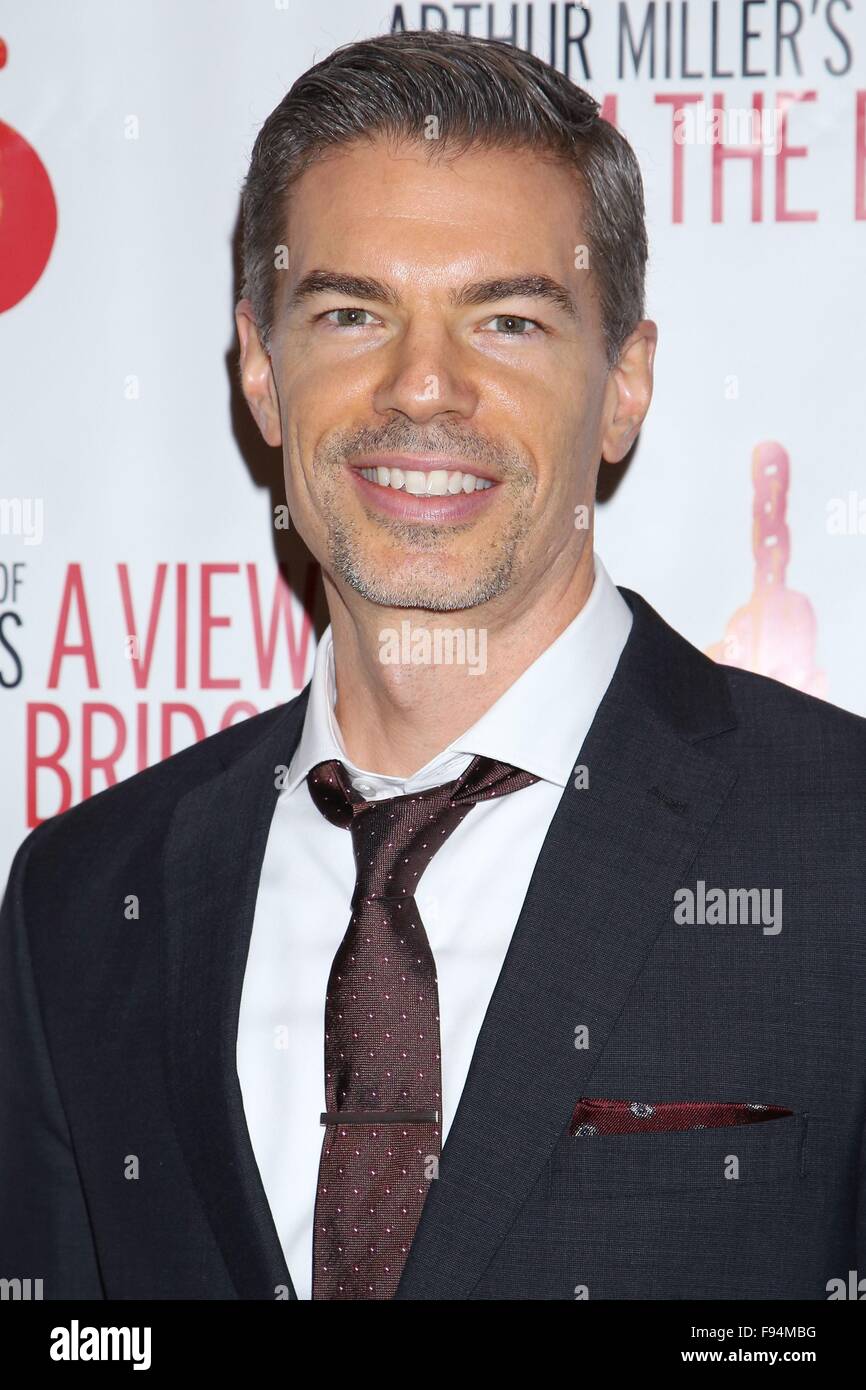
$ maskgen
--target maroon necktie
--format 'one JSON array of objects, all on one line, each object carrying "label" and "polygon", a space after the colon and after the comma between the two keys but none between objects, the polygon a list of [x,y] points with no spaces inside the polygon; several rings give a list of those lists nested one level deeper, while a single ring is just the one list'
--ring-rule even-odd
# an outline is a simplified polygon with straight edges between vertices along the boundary
[{"label": "maroon necktie", "polygon": [[351,830],[356,868],[351,920],[331,968],[325,1005],[325,1131],[318,1178],[313,1245],[313,1299],[391,1299],[397,1287],[432,1179],[436,1178],[441,1145],[441,1080],[438,994],[434,960],[414,895],[418,881],[436,851],[478,801],[491,800],[539,780],[507,764],[476,756],[458,780],[415,794],[369,802],[353,789],[341,761],[321,762],[306,778],[314,804],[332,823]]}]

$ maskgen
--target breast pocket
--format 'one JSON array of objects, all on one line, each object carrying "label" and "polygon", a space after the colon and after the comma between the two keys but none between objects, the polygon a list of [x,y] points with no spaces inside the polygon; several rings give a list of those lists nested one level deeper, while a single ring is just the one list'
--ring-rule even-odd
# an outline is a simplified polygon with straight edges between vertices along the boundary
[{"label": "breast pocket", "polygon": [[724,1126],[705,1130],[565,1137],[555,1145],[543,1187],[546,1197],[612,1197],[646,1193],[735,1187],[762,1183],[788,1186],[807,1173],[806,1140],[808,1117],[805,1112],[747,1125]]}]

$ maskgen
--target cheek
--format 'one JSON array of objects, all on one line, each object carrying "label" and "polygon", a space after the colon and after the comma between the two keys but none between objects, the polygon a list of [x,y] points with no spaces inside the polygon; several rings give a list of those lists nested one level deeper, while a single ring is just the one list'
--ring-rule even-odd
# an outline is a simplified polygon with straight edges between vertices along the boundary
[{"label": "cheek", "polygon": [[311,462],[312,455],[295,433],[284,432],[284,440],[288,440],[288,447],[284,449],[283,468],[283,478],[285,493],[293,524],[308,545],[312,535],[321,527],[317,519],[323,509],[321,480],[317,480],[312,471]]},{"label": "cheek", "polygon": [[539,477],[539,485],[534,504],[539,528],[550,537],[556,537],[559,547],[572,537],[577,526],[586,529],[591,516],[594,499],[594,482],[595,472],[585,438],[564,434],[554,452],[547,457]]}]

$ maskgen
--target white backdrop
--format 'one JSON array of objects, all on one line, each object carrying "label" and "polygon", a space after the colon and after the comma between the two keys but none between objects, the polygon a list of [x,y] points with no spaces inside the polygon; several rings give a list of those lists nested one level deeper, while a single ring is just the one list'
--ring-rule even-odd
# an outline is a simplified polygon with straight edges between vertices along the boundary
[{"label": "white backdrop", "polygon": [[[337,45],[398,26],[451,28],[507,38],[513,13],[519,42],[540,54],[564,67],[563,35],[587,37],[569,45],[570,76],[603,100],[637,150],[645,175],[651,248],[648,312],[660,325],[655,399],[637,451],[597,518],[598,547],[615,581],[637,589],[690,640],[719,659],[767,671],[866,715],[864,403],[864,240],[866,236],[866,9],[862,0],[789,0],[780,20],[797,39],[777,49],[776,5],[703,0],[585,4],[382,5],[353,0],[23,0],[0,4],[0,334],[3,406],[0,416],[0,685],[3,788],[0,834],[2,872],[28,826],[230,720],[285,700],[308,679],[316,636],[302,602],[277,587],[276,545],[284,546],[289,580],[303,594],[308,560],[271,527],[280,460],[257,443],[230,379],[234,350],[232,249],[240,186],[257,129],[294,79]],[[771,117],[789,101],[783,149],[775,121],[766,121],[758,160],[726,159],[715,175],[723,216],[713,219],[713,148],[706,123],[682,128],[688,142],[675,143],[671,97],[747,110],[758,97]],[[655,17],[654,72],[648,36],[635,74],[621,24],[638,36],[648,15]],[[754,544],[772,586],[755,582]],[[763,180],[753,221],[756,169]]]}]

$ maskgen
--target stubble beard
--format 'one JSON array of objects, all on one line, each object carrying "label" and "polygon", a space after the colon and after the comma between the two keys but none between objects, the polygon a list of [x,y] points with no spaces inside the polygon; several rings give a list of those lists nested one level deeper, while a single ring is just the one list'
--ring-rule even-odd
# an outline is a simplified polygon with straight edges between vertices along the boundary
[{"label": "stubble beard", "polygon": [[[443,424],[422,431],[403,421],[393,421],[383,429],[336,436],[322,449],[313,466],[322,517],[326,518],[328,560],[332,575],[370,602],[386,607],[448,612],[480,606],[508,590],[517,576],[524,538],[530,530],[535,479],[524,458],[515,449],[490,447],[489,443]],[[493,473],[513,499],[508,521],[473,560],[474,575],[461,581],[448,572],[448,554],[456,539],[474,529],[471,521],[449,525],[422,524],[368,514],[368,526],[340,515],[345,496],[345,457],[379,449],[393,452],[432,449],[466,458],[470,469],[474,460],[493,461]],[[387,567],[375,557],[376,534],[413,558],[404,575],[387,574]]]},{"label": "stubble beard", "polygon": [[398,521],[376,521],[383,533],[397,546],[412,551],[414,558],[411,572],[401,579],[388,578],[377,573],[375,562],[370,559],[358,527],[337,517],[325,498],[328,520],[328,554],[332,574],[368,601],[384,607],[413,609],[442,613],[474,608],[506,592],[514,581],[522,541],[530,527],[530,499],[525,490],[517,499],[517,505],[506,528],[479,559],[477,572],[461,584],[445,574],[436,557],[447,558],[452,538],[472,528],[470,524],[437,527]]}]

